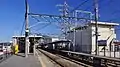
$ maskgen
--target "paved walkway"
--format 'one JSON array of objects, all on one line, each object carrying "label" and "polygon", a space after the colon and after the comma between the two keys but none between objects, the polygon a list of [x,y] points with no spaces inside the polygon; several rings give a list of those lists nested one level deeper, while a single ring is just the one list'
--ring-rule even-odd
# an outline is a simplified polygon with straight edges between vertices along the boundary
[{"label": "paved walkway", "polygon": [[6,60],[1,63],[0,62],[0,67],[41,67],[40,62],[36,59],[38,58],[32,55],[28,55],[30,56],[27,58],[26,58],[21,55],[15,56],[17,55],[14,55],[12,56]]}]

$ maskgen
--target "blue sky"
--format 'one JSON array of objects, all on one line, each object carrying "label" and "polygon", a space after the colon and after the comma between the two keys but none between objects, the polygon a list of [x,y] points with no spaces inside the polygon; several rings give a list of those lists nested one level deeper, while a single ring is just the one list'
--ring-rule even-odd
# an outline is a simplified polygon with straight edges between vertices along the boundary
[{"label": "blue sky", "polygon": [[[15,35],[20,34],[22,26],[24,21],[24,17],[25,7],[24,0],[0,0],[0,32],[1,30],[0,35],[0,41],[9,41],[13,35]],[[98,20],[103,21],[107,21],[111,20],[115,22],[119,22],[118,23],[120,22],[119,16],[120,18],[120,8],[119,10],[120,3],[119,5],[120,1],[120,0],[99,0],[99,13],[100,19]],[[63,4],[64,0],[28,0],[29,6],[30,8],[30,12],[36,13],[53,14],[58,15],[60,14],[58,10],[59,8],[55,6],[58,4]],[[83,10],[87,10],[93,12],[93,5],[92,0],[87,1],[84,5],[79,8],[79,9]],[[67,0],[67,2],[71,8],[71,9],[75,7],[85,1],[86,0]],[[44,29],[43,29],[38,32],[48,33],[54,29],[51,29],[55,27],[53,27],[49,26]],[[57,31],[59,30],[55,29],[53,30]],[[118,33],[119,33],[118,29],[117,32]],[[55,33],[57,32],[53,32],[51,33]],[[119,38],[120,40],[120,37],[118,37]]]}]

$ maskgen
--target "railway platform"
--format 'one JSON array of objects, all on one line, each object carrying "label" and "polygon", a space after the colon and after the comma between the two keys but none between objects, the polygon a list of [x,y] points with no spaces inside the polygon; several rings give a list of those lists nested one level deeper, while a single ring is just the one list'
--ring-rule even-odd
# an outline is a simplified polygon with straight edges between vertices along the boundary
[{"label": "railway platform", "polygon": [[14,55],[4,61],[0,63],[0,67],[42,67],[36,56],[32,55],[29,55],[26,59],[23,54],[17,54],[19,55]]},{"label": "railway platform", "polygon": [[29,54],[27,58],[24,57],[24,54],[20,53],[17,55],[12,55],[8,58],[5,60],[1,62],[0,63],[0,67],[120,67],[120,60],[117,58],[113,58],[101,56],[97,56],[83,53],[68,51],[63,50],[57,51],[59,50],[53,51],[42,49],[36,49],[35,53],[35,57],[33,54]]}]

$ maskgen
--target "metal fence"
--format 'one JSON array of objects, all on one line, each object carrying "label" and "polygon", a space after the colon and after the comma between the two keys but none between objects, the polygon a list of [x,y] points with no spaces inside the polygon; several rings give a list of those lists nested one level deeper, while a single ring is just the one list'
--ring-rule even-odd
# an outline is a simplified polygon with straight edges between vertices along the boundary
[{"label": "metal fence", "polygon": [[10,54],[7,53],[5,54],[0,55],[0,63],[12,56],[12,54],[8,53]]}]

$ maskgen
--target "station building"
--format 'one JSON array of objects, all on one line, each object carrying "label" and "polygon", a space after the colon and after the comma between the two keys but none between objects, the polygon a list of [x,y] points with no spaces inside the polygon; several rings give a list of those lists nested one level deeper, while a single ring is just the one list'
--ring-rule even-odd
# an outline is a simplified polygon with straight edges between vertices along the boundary
[{"label": "station building", "polygon": [[[67,33],[67,39],[72,41],[73,42],[75,51],[80,52],[86,53],[90,53],[95,54],[96,49],[95,51],[96,46],[94,45],[96,45],[95,42],[95,23],[93,20],[92,22],[87,24],[88,25],[76,27],[72,29],[72,30]],[[96,51],[103,51],[104,46],[105,46],[105,50],[108,51],[114,51],[114,45],[113,41],[116,39],[115,26],[117,26],[120,24],[114,23],[102,22],[98,22],[98,45],[100,46],[96,47],[99,49]]]}]

